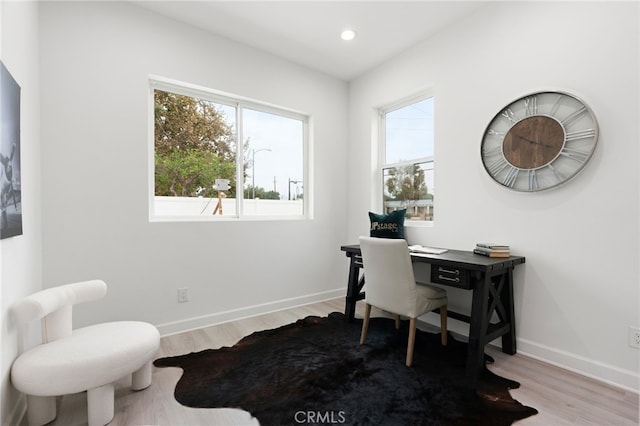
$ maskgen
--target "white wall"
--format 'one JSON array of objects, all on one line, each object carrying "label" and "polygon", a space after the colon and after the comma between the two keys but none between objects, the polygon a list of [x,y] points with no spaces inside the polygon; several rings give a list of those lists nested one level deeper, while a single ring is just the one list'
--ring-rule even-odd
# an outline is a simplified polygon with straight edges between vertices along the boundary
[{"label": "white wall", "polygon": [[25,399],[10,386],[10,366],[24,343],[33,344],[38,330],[32,330],[24,340],[9,316],[9,306],[18,299],[40,289],[42,284],[41,269],[41,220],[40,159],[38,53],[38,21],[37,4],[30,2],[0,2],[0,58],[21,88],[21,177],[23,224],[23,235],[0,240],[0,341],[1,345],[0,360],[0,391],[1,395],[0,414],[0,423],[4,425],[16,424],[25,409]]},{"label": "white wall", "polygon": [[[344,294],[347,266],[339,247],[346,233],[344,206],[346,202],[346,161],[344,155],[347,131],[347,84],[341,81],[163,17],[133,5],[114,2],[43,2],[40,6],[41,36],[43,179],[43,271],[45,287],[88,278],[103,278],[109,287],[105,301],[78,309],[77,324],[124,318],[145,320],[159,326],[164,333]],[[314,220],[248,222],[149,223],[148,218],[148,75],[157,75],[259,100],[310,114],[313,122],[313,158]],[[177,304],[177,288],[189,286],[191,302]]]},{"label": "white wall", "polygon": [[[436,98],[435,135],[435,180],[437,189],[434,227],[408,229],[408,242],[470,250],[480,240],[511,244],[513,253],[526,256],[526,264],[515,270],[515,293],[518,345],[520,351],[617,384],[638,389],[639,350],[628,347],[628,326],[639,326],[639,148],[639,3],[525,2],[496,2],[349,84],[349,108],[349,240],[368,232],[367,210],[379,210],[376,194],[361,190],[380,180],[374,173],[375,156],[372,125],[374,109],[432,86]],[[595,155],[580,175],[566,185],[547,192],[524,194],[504,189],[485,174],[480,157],[480,141],[487,124],[503,106],[525,94],[542,89],[566,90],[586,100],[598,117],[601,133]],[[451,290],[452,304],[460,307],[468,303],[469,295]]]}]

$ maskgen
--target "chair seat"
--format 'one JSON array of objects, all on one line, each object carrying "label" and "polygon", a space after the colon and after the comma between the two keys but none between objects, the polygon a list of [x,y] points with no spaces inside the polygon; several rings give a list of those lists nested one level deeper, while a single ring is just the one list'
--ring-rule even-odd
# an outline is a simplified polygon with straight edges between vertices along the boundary
[{"label": "chair seat", "polygon": [[424,284],[416,285],[417,296],[416,299],[416,312],[428,312],[447,304],[447,294],[445,290],[434,286]]},{"label": "chair seat", "polygon": [[29,395],[42,396],[53,396],[80,392],[113,382],[139,369],[153,357],[159,348],[159,332],[153,325],[144,322],[132,321],[120,321],[95,325],[74,330],[71,336],[36,346],[25,352],[16,359],[11,370],[12,382],[17,389]]},{"label": "chair seat", "polygon": [[419,294],[424,297],[433,298],[443,298],[447,297],[446,290],[442,289],[442,288],[427,284],[423,283],[417,283],[416,288]]}]

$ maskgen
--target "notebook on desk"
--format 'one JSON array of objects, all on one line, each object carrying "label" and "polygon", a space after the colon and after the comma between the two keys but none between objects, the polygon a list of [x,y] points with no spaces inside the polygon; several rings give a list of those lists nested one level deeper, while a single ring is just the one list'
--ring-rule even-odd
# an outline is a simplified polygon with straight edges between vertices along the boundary
[{"label": "notebook on desk", "polygon": [[430,247],[419,245],[412,245],[408,247],[410,251],[411,254],[417,254],[415,255],[426,254],[441,254],[447,252],[448,250],[446,249]]}]

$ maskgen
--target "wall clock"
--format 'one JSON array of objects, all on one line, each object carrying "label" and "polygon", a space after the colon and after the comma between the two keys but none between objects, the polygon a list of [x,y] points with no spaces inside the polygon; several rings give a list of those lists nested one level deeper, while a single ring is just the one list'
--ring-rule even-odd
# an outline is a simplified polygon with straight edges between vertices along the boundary
[{"label": "wall clock", "polygon": [[525,192],[539,191],[555,187],[569,180],[582,170],[594,152],[598,138],[598,125],[595,116],[589,107],[577,97],[567,93],[555,91],[543,91],[524,96],[510,103],[491,120],[484,133],[481,146],[481,156],[484,167],[489,175],[498,183],[513,190]]}]

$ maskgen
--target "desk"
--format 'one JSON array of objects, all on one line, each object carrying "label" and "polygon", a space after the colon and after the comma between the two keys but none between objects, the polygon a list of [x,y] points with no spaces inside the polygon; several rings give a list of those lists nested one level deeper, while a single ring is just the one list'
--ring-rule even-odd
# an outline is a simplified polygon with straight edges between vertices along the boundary
[{"label": "desk", "polygon": [[[525,262],[525,257],[513,256],[506,258],[491,258],[468,251],[449,250],[445,253],[437,255],[424,254],[412,256],[413,262],[423,262],[431,264],[430,282],[472,291],[472,304],[470,316],[465,315],[448,310],[449,317],[470,323],[467,359],[467,375],[474,387],[484,365],[484,346],[498,337],[502,337],[502,351],[512,355],[516,353],[515,323],[513,289],[513,271],[514,267]],[[350,261],[345,311],[345,315],[350,322],[354,319],[356,301],[364,299],[365,294],[362,290],[365,283],[364,274],[360,278],[360,270],[364,268],[359,245],[346,245],[341,247]],[[497,315],[499,322],[491,323],[494,311]]]}]

